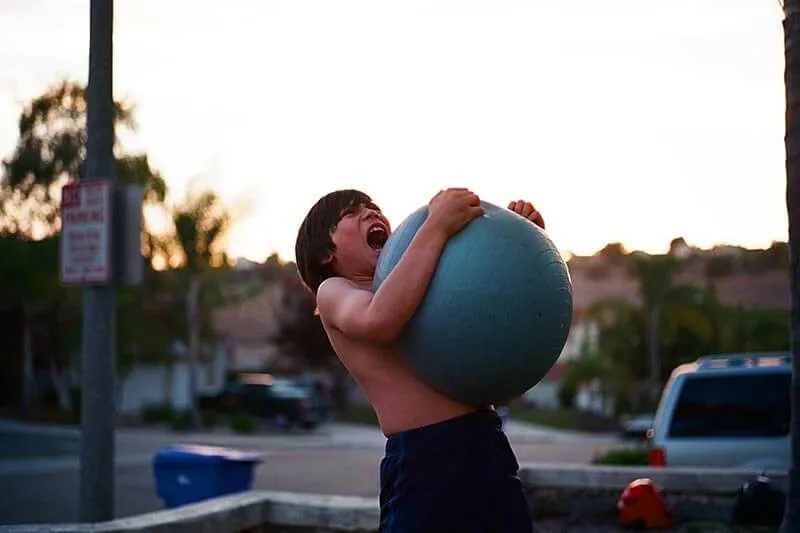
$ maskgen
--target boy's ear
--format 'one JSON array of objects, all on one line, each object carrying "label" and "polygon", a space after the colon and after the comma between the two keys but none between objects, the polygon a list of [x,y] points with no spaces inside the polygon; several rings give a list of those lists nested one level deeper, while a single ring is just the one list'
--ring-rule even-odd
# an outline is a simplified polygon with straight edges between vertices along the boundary
[{"label": "boy's ear", "polygon": [[321,262],[321,265],[329,265],[332,263],[333,259],[333,254],[332,252],[328,252]]}]

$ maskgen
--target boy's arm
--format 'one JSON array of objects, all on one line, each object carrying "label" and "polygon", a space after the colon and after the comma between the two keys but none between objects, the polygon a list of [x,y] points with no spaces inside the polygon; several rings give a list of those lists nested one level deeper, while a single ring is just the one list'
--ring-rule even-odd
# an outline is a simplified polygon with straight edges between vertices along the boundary
[{"label": "boy's arm", "polygon": [[447,239],[447,234],[424,222],[404,254],[376,292],[357,288],[350,281],[340,278],[330,278],[321,284],[318,290],[317,301],[321,317],[329,324],[351,338],[377,343],[388,344],[396,339],[413,315],[423,298]]}]

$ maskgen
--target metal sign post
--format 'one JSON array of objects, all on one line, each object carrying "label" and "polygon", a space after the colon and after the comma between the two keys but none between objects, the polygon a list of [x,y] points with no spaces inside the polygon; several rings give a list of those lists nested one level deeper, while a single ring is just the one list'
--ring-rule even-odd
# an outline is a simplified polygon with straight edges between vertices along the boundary
[{"label": "metal sign post", "polygon": [[[107,521],[114,518],[114,480],[116,353],[116,305],[113,268],[114,242],[110,225],[113,220],[113,201],[116,165],[113,151],[115,115],[113,96],[113,0],[90,0],[90,31],[89,70],[87,90],[87,151],[84,182],[67,194],[66,212],[77,217],[72,223],[69,218],[62,219],[68,232],[62,232],[62,252],[67,253],[72,265],[62,265],[62,279],[87,285],[84,290],[82,380],[82,431],[80,489],[80,521],[85,522]],[[88,211],[110,215],[101,222],[97,220],[82,221]],[[68,207],[78,196],[82,197],[80,207]],[[77,234],[74,248],[69,236]],[[69,229],[75,221],[80,230]]]},{"label": "metal sign post", "polygon": [[81,385],[82,432],[80,486],[80,521],[90,523],[114,519],[114,461],[117,375],[116,370],[116,286],[141,284],[144,263],[140,248],[143,190],[137,185],[118,187],[116,183],[116,163],[113,150],[115,138],[115,106],[113,98],[113,0],[90,0],[90,23],[89,77],[87,88],[87,131],[85,177],[82,182],[66,185],[61,191],[60,279],[62,284],[84,287],[82,375]]}]

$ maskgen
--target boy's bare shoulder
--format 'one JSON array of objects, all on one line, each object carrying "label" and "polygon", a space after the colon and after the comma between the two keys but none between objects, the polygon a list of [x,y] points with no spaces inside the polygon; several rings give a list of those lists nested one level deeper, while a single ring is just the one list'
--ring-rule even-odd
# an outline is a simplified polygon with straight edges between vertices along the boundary
[{"label": "boy's bare shoulder", "polygon": [[317,293],[317,298],[324,298],[328,295],[346,290],[360,289],[360,287],[352,281],[342,277],[330,277],[323,281],[318,288]]},{"label": "boy's bare shoulder", "polygon": [[319,286],[316,297],[317,303],[321,311],[326,307],[337,306],[347,299],[354,295],[358,295],[356,298],[361,299],[361,294],[367,294],[371,296],[371,292],[367,290],[350,280],[342,277],[331,277],[323,281]]}]

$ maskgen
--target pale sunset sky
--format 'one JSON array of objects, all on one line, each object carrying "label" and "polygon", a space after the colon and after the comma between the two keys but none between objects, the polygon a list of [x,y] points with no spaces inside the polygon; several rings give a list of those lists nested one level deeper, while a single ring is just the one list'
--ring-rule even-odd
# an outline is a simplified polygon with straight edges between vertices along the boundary
[{"label": "pale sunset sky", "polygon": [[[229,253],[260,261],[274,251],[291,260],[297,226],[319,195],[338,188],[361,188],[372,195],[395,225],[440,189],[449,186],[469,186],[487,201],[504,204],[516,198],[530,199],[545,215],[549,232],[563,252],[591,254],[609,241],[621,241],[631,249],[661,252],[676,235],[704,248],[721,242],[761,248],[786,237],[782,13],[776,0],[404,0],[400,3],[377,0],[117,0],[115,18],[115,94],[137,103],[138,134],[127,145],[132,150],[146,150],[171,187],[174,200],[180,200],[192,179],[217,190],[228,203],[248,203],[229,237]],[[0,155],[12,153],[21,105],[63,77],[87,81],[89,0],[0,0]]]}]

